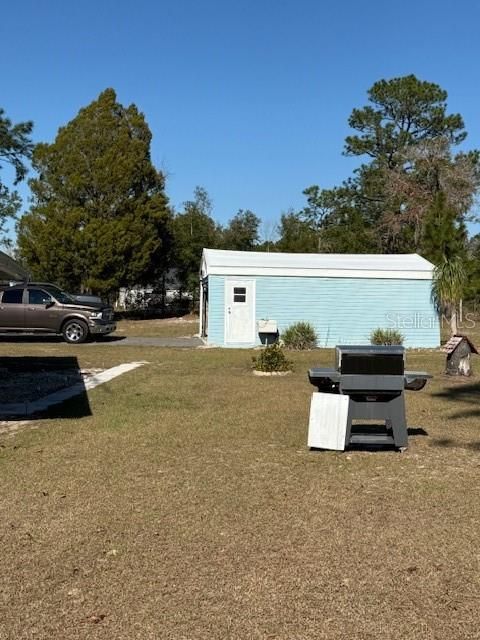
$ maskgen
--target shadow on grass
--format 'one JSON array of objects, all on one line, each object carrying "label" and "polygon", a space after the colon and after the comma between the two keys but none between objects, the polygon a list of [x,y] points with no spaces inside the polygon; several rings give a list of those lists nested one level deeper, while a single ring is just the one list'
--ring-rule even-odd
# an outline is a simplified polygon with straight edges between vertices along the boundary
[{"label": "shadow on grass", "polygon": [[418,427],[408,427],[407,432],[408,430],[408,435],[413,437],[416,436],[428,436],[428,432],[423,429],[424,428]]},{"label": "shadow on grass", "polygon": [[108,335],[100,336],[100,335],[95,338],[94,340],[90,340],[88,344],[93,344],[101,342],[102,343],[112,343],[119,342],[124,340],[128,337],[126,336],[114,335],[110,334]]},{"label": "shadow on grass", "polygon": [[37,419],[58,419],[62,418],[73,419],[79,419],[93,415],[92,414],[86,390],[85,389],[80,394],[75,396],[68,400],[63,401],[59,404],[53,405],[44,411],[37,415],[31,417]]},{"label": "shadow on grass", "polygon": [[433,439],[431,445],[446,448],[459,448],[476,451],[480,451],[480,441],[464,442],[459,441],[451,438],[443,438],[439,439]]},{"label": "shadow on grass", "polygon": [[432,393],[432,398],[441,398],[456,403],[462,403],[469,406],[463,410],[456,407],[456,411],[449,415],[452,418],[459,418],[480,417],[480,383],[476,382],[467,384],[460,382],[455,385],[447,387],[441,392]]},{"label": "shadow on grass", "polygon": [[25,357],[0,357],[0,420],[24,420],[54,417],[58,418],[75,419],[92,415],[84,380],[78,361],[76,357]]},{"label": "shadow on grass", "polygon": [[6,333],[2,333],[0,336],[0,343],[14,343],[18,344],[27,343],[59,343],[63,341],[63,337],[53,334],[24,334]]},{"label": "shadow on grass", "polygon": [[[366,443],[356,443],[347,445],[345,451],[396,451],[397,447],[393,444],[387,443],[378,444]],[[352,435],[363,433],[371,435],[378,435],[385,434],[386,430],[384,425],[372,424],[357,424],[352,425]],[[409,437],[422,436],[428,436],[428,433],[422,427],[409,427],[407,430]],[[325,450],[311,446],[310,451],[323,451]]]},{"label": "shadow on grass", "polygon": [[[356,443],[348,445],[347,450],[356,451],[397,451],[397,447],[393,444],[378,444]],[[359,433],[367,433],[372,435],[385,433],[385,425],[375,425],[369,424],[367,425],[357,424],[352,425],[352,434]],[[424,436],[428,436],[428,434],[422,427],[408,427],[407,429],[408,437]]]}]

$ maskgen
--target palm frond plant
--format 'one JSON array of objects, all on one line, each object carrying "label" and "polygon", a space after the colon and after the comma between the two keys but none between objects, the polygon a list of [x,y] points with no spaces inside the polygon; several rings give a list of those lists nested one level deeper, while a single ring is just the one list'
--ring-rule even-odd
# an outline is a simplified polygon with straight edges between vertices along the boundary
[{"label": "palm frond plant", "polygon": [[318,338],[314,328],[309,322],[296,322],[285,329],[281,335],[281,339],[285,347],[292,350],[310,350],[316,347]]},{"label": "palm frond plant", "polygon": [[398,330],[394,329],[387,329],[377,328],[371,332],[370,337],[370,341],[372,345],[402,345],[404,340],[404,336]]},{"label": "palm frond plant", "polygon": [[457,316],[457,309],[462,298],[467,279],[467,275],[463,261],[461,257],[457,256],[450,259],[444,258],[440,264],[436,266],[433,273],[432,290],[433,297],[438,310],[442,313],[446,313],[449,318],[451,335],[455,335],[458,331]]}]

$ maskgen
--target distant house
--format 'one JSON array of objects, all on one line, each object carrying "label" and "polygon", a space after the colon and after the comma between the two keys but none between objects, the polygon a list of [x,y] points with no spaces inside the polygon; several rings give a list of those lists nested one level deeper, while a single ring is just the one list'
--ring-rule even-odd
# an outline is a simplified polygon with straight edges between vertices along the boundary
[{"label": "distant house", "polygon": [[379,328],[396,328],[405,336],[405,347],[437,347],[440,342],[440,330],[437,314],[431,299],[432,264],[417,254],[400,255],[293,254],[228,251],[204,249],[200,272],[200,332],[209,344],[230,347],[251,347],[259,344],[277,331],[281,334],[286,327],[297,321],[307,321],[313,325],[319,337],[319,346],[330,347],[340,344],[368,344],[372,330]]},{"label": "distant house", "polygon": [[[121,288],[117,297],[116,307],[120,309],[127,309],[131,308],[140,309],[152,309],[161,307],[164,304],[168,304],[177,299],[182,295],[181,286],[175,269],[171,269],[165,274],[164,287],[164,294],[159,286],[147,285],[143,286],[139,285],[131,288]],[[185,293],[183,297],[189,297]]]}]

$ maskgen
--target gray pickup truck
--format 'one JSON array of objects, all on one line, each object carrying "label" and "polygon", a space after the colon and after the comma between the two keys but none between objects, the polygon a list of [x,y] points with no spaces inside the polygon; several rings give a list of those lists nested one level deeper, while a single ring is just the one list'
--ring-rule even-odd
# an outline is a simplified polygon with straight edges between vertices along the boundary
[{"label": "gray pickup truck", "polygon": [[84,342],[90,337],[108,334],[116,330],[113,308],[101,303],[79,301],[52,284],[36,283],[30,283],[4,287],[0,291],[0,332],[27,332],[61,334],[67,343],[78,344]]}]

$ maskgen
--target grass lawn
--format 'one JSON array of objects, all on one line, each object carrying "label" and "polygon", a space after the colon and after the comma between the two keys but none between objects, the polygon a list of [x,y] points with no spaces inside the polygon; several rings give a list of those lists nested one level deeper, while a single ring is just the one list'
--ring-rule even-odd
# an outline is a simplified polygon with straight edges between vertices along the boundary
[{"label": "grass lawn", "polygon": [[72,417],[40,419],[11,434],[0,435],[0,521],[2,560],[0,576],[0,639],[73,639],[77,638],[204,640],[409,639],[462,640],[479,638],[480,580],[479,524],[480,520],[480,376],[465,381],[448,380],[442,375],[443,355],[437,352],[409,352],[408,368],[428,370],[437,377],[421,392],[407,394],[408,423],[416,428],[407,452],[311,452],[306,449],[306,428],[311,388],[305,373],[311,365],[332,363],[332,351],[293,354],[297,371],[287,378],[255,378],[249,370],[251,352],[237,350],[183,350],[106,345],[70,347],[61,343],[2,343],[3,355],[77,356],[82,367],[107,367],[135,360],[149,360],[149,364],[89,392],[91,415],[82,416],[76,400],[61,409]]}]

